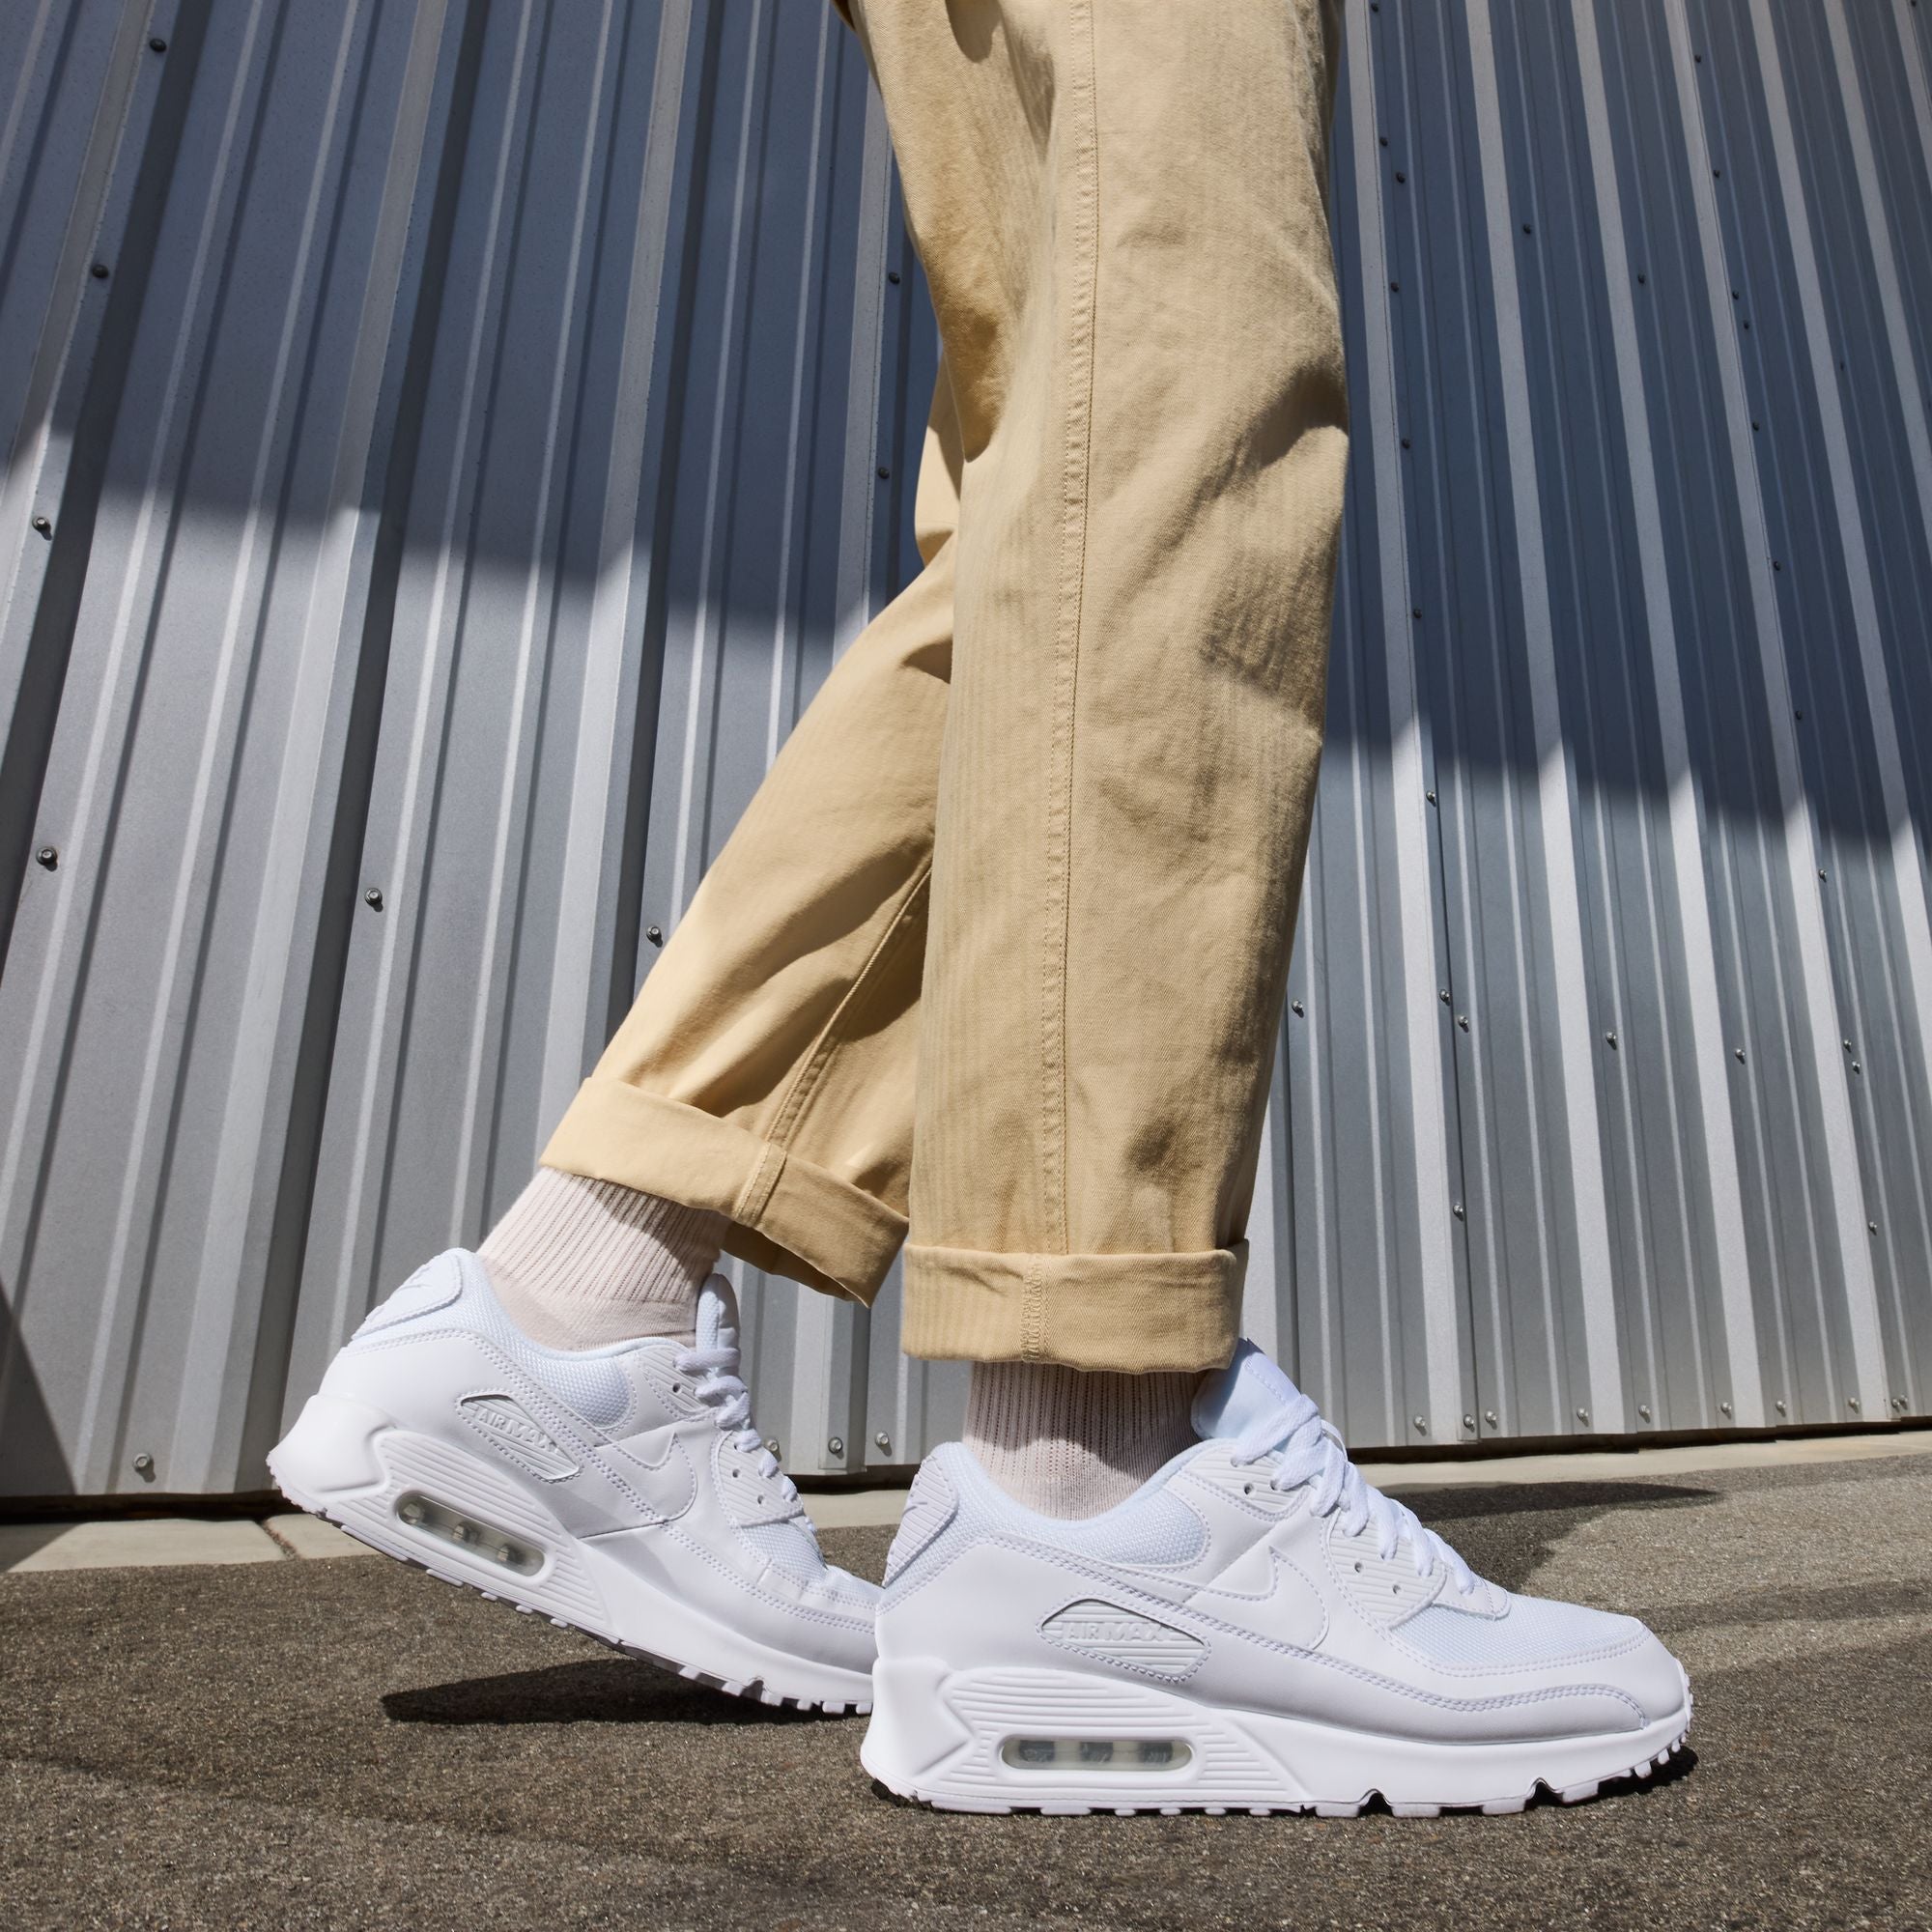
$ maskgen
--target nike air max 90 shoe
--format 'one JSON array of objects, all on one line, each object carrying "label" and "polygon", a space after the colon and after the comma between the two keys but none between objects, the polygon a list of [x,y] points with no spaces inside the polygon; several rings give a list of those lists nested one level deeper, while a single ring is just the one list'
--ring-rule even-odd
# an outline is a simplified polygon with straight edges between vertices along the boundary
[{"label": "nike air max 90 shoe", "polygon": [[864,1766],[893,1792],[948,1808],[980,1811],[1281,1810],[1353,1815],[1378,1793],[1397,1814],[1433,1815],[1449,1806],[1518,1812],[1542,1785],[1566,1803],[1596,1796],[1603,1780],[1660,1768],[1684,1741],[1691,1708],[1687,1676],[1636,1619],[1515,1595],[1482,1579],[1408,1511],[1367,1485],[1318,1410],[1265,1356],[1244,1342],[1227,1372],[1204,1384],[1193,1417],[1203,1438],[1106,1515],[1072,1522],[1040,1517],[1007,1498],[961,1444],[936,1450],[920,1471],[888,1563]]},{"label": "nike air max 90 shoe", "polygon": [[723,1275],[700,1291],[696,1347],[655,1338],[584,1350],[548,1350],[521,1334],[498,1303],[476,1256],[454,1249],[433,1260],[373,1311],[327,1370],[321,1387],[269,1462],[285,1496],[379,1549],[731,1693],[833,1712],[868,1710],[876,1589],[825,1562],[798,1494],[750,1423],[750,1396],[739,1375],[736,1300]]}]

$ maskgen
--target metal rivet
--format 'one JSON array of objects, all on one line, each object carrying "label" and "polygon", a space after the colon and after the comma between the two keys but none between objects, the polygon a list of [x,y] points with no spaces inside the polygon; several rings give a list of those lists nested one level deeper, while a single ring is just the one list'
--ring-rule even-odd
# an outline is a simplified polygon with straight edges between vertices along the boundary
[{"label": "metal rivet", "polygon": [[1746,1050],[1741,1046],[1734,1049],[1734,1057],[1741,1064],[1746,1063]]},{"label": "metal rivet", "polygon": [[1647,1422],[1652,1419],[1652,1411],[1650,1406],[1646,1404],[1639,1404],[1638,1408],[1638,1413],[1641,1419]]},{"label": "metal rivet", "polygon": [[1852,1042],[1848,1037],[1841,1040],[1842,1049],[1848,1052],[1852,1050]]},{"label": "metal rivet", "polygon": [[1523,234],[1528,237],[1532,232],[1531,224],[1526,222],[1521,225]]},{"label": "metal rivet", "polygon": [[1458,1203],[1453,1206],[1452,1212],[1455,1218],[1461,1220],[1465,1218],[1465,1211],[1463,1204]]},{"label": "metal rivet", "polygon": [[1431,789],[1426,792],[1426,802],[1432,806],[1435,806],[1437,802],[1437,796],[1435,790]]},{"label": "metal rivet", "polygon": [[1723,1401],[1719,1405],[1720,1413],[1728,1417],[1732,1414],[1732,1404],[1728,1401]]},{"label": "metal rivet", "polygon": [[1818,875],[1821,880],[1826,880],[1829,874],[1825,868],[1819,868]]},{"label": "metal rivet", "polygon": [[1394,177],[1395,182],[1399,185],[1405,184],[1406,179],[1406,173],[1400,171],[1396,171]]},{"label": "metal rivet", "polygon": [[[1713,172],[1714,179],[1721,179],[1721,169],[1714,167]],[[1734,291],[1734,300],[1736,298],[1736,294]]]},{"label": "metal rivet", "polygon": [[96,262],[92,265],[91,272],[95,279],[108,279],[110,272],[108,266],[100,262]]},{"label": "metal rivet", "polygon": [[49,843],[39,848],[36,854],[36,861],[43,868],[51,871],[57,868],[59,861],[58,849]]},{"label": "metal rivet", "polygon": [[1589,1420],[1589,1411],[1585,1408],[1579,1408],[1576,1410],[1577,1421],[1587,1424]]},{"label": "metal rivet", "polygon": [[1399,294],[1401,286],[1399,280],[1391,280],[1389,284],[1390,292]]},{"label": "metal rivet", "polygon": [[1427,1433],[1427,1424],[1425,1418],[1419,1414],[1412,1417],[1412,1425],[1418,1433]]},{"label": "metal rivet", "polygon": [[1775,1402],[1775,1408],[1780,1414],[1785,1414],[1787,1411],[1787,1405],[1784,1400],[1779,1399]]},{"label": "metal rivet", "polygon": [[1794,719],[1802,723],[1804,718],[1804,713],[1802,709],[1794,710]]},{"label": "metal rivet", "polygon": [[1606,1032],[1604,1037],[1605,1043],[1614,1050],[1618,1047],[1618,1041],[1617,1035],[1613,1032]]},{"label": "metal rivet", "polygon": [[380,889],[372,886],[365,890],[363,896],[365,904],[373,910],[381,910],[384,905],[384,895]]},{"label": "metal rivet", "polygon": [[1385,134],[1378,137],[1380,146],[1384,148],[1388,147],[1388,138]]},{"label": "metal rivet", "polygon": [[32,519],[32,528],[45,539],[50,539],[52,532],[51,523],[44,516],[39,516]]},{"label": "metal rivet", "polygon": [[885,466],[879,466],[876,474],[880,480],[889,480],[891,475],[890,468]]},{"label": "metal rivet", "polygon": [[1485,1423],[1493,1428],[1499,1426],[1496,1412],[1492,1409],[1485,1409],[1484,1414]]},{"label": "metal rivet", "polygon": [[1401,445],[1403,449],[1406,450],[1411,447],[1411,440],[1406,437],[1401,438]]},{"label": "metal rivet", "polygon": [[151,1453],[143,1452],[134,1456],[132,1465],[136,1473],[145,1478],[152,1478],[155,1471],[155,1460]]},{"label": "metal rivet", "polygon": [[1295,1016],[1299,1017],[1304,1016],[1304,1007],[1301,1000],[1297,999],[1291,1002],[1291,1009]]},{"label": "metal rivet", "polygon": [[889,270],[887,278],[890,285],[898,286],[901,281],[901,276],[898,270]]},{"label": "metal rivet", "polygon": [[1874,1221],[1868,1221],[1867,1225],[1868,1233],[1875,1235],[1879,1232],[1878,1224]]},{"label": "metal rivet", "polygon": [[1646,274],[1639,270],[1636,279],[1639,286],[1645,285],[1647,280]]},{"label": "metal rivet", "polygon": [[1851,1070],[1854,1075],[1861,1074],[1861,1064],[1856,1060],[1851,1063]]},{"label": "metal rivet", "polygon": [[827,1447],[830,1454],[836,1457],[843,1455],[845,1447],[843,1438],[836,1435],[829,1438]]},{"label": "metal rivet", "polygon": [[1477,1427],[1475,1417],[1471,1414],[1464,1414],[1462,1419],[1463,1429],[1473,1432]]},{"label": "metal rivet", "polygon": [[662,947],[666,941],[662,928],[654,923],[647,926],[645,936],[649,943],[657,947]]},{"label": "metal rivet", "polygon": [[1760,425],[1757,420],[1753,419],[1751,423],[1751,428],[1754,433],[1760,432]]},{"label": "metal rivet", "polygon": [[882,1451],[890,1451],[892,1445],[890,1436],[884,1431],[876,1434],[873,1439],[876,1447]]},{"label": "metal rivet", "polygon": [[1463,1031],[1467,1032],[1469,1028],[1469,1022],[1466,1014],[1458,1014],[1457,1019],[1457,1025]]},{"label": "metal rivet", "polygon": [[1907,1407],[1907,1403],[1905,1397],[1893,1397],[1891,1401],[1891,1406],[1902,1413]]},{"label": "metal rivet", "polygon": [[1860,1398],[1856,1397],[1848,1398],[1848,1406],[1855,1411],[1860,1411],[1861,1408],[1861,1404]]},{"label": "metal rivet", "polygon": [[1438,994],[1439,1000],[1446,1005],[1450,1003],[1451,996],[1448,989],[1442,987]]},{"label": "metal rivet", "polygon": [[1420,621],[1423,615],[1422,610],[1418,607],[1412,609],[1411,616],[1414,620]]},{"label": "metal rivet", "polygon": [[165,40],[156,37],[150,40],[149,43],[151,50],[157,54],[164,53],[168,47]]},{"label": "metal rivet", "polygon": [[1781,560],[1774,559],[1772,565],[1774,572],[1781,573]]},{"label": "metal rivet", "polygon": [[764,1439],[764,1448],[776,1459],[781,1458],[781,1450],[780,1439],[775,1436]]}]

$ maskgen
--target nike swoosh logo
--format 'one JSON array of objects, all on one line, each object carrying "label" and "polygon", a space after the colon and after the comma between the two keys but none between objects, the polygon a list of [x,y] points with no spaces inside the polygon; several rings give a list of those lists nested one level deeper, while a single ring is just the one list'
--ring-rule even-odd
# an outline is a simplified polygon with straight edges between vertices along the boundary
[{"label": "nike swoosh logo", "polygon": [[1272,1586],[1260,1593],[1203,1585],[1187,1601],[1188,1607],[1266,1641],[1310,1651],[1320,1644],[1328,1627],[1327,1607],[1319,1590],[1292,1559],[1271,1548]]},{"label": "nike swoosh logo", "polygon": [[[653,1516],[664,1520],[674,1520],[690,1510],[696,1498],[696,1473],[673,1424],[614,1443],[605,1444],[602,1452],[610,1461],[610,1474],[640,1494]],[[654,1459],[639,1451],[659,1444],[663,1445]]]},{"label": "nike swoosh logo", "polygon": [[[1170,1576],[1156,1576],[1125,1566],[1109,1566],[1119,1576],[1179,1610],[1193,1610],[1221,1624],[1273,1644],[1285,1644],[1297,1649],[1313,1649],[1321,1641],[1328,1625],[1327,1607],[1320,1592],[1293,1559],[1272,1548],[1264,1548],[1268,1573],[1265,1582],[1243,1575],[1240,1587],[1227,1588],[1179,1580]],[[1264,1550],[1259,1548],[1231,1568],[1252,1574]]]}]

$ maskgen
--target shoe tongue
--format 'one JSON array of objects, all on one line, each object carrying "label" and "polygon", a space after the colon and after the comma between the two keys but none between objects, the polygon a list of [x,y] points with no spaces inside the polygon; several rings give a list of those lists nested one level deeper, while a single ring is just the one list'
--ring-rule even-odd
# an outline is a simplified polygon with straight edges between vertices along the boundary
[{"label": "shoe tongue", "polygon": [[737,1350],[739,1343],[739,1312],[735,1293],[727,1278],[721,1273],[713,1273],[699,1291],[696,1312],[695,1341],[697,1350],[726,1349]]},{"label": "shoe tongue", "polygon": [[1205,1381],[1197,1394],[1192,1408],[1193,1427],[1204,1439],[1239,1437],[1298,1399],[1299,1392],[1279,1366],[1250,1341],[1242,1339],[1227,1368]]}]

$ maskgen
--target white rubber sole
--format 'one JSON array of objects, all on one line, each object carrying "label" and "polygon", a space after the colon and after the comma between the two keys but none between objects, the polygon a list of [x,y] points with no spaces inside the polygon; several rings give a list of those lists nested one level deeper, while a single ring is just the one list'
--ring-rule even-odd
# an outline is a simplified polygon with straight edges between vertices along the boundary
[{"label": "white rubber sole", "polygon": [[868,1676],[776,1650],[691,1610],[587,1539],[577,1537],[508,1472],[453,1445],[410,1430],[365,1403],[318,1394],[268,1459],[271,1477],[291,1504],[336,1525],[372,1548],[527,1614],[537,1614],[688,1680],[770,1706],[862,1714],[871,1710]]},{"label": "white rubber sole", "polygon": [[1583,1737],[1461,1746],[1399,1739],[1255,1712],[1205,1706],[1161,1690],[1056,1670],[1013,1669],[950,1672],[940,1659],[913,1658],[874,1665],[874,1712],[860,1752],[866,1770],[895,1795],[945,1809],[990,1813],[1300,1812],[1352,1817],[1379,1797],[1397,1816],[1433,1816],[1457,1807],[1497,1814],[1520,1811],[1543,1789],[1566,1804],[1592,1799],[1611,1779],[1649,1776],[1682,1747],[1691,1716],[1688,1679],[1682,1709],[1640,1730]]}]

